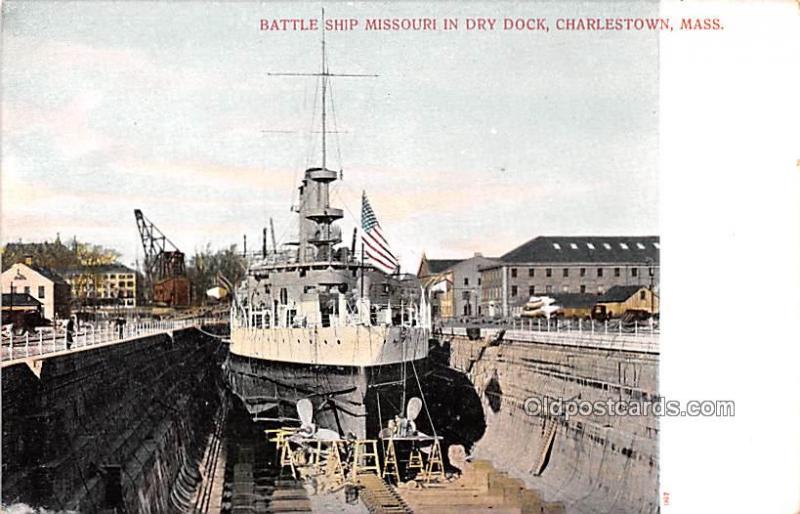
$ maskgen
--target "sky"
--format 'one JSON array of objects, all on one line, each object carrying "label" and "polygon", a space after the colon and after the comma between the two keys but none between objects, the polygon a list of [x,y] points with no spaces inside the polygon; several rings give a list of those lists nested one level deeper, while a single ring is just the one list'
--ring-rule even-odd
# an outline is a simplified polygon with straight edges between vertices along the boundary
[{"label": "sky", "polygon": [[[351,3],[326,3],[326,17],[359,19],[404,17],[459,18],[461,30],[420,32],[337,31],[327,33],[328,63],[332,73],[378,74],[377,78],[342,78],[333,80],[334,111],[330,111],[329,168],[342,169],[344,178],[333,185],[332,204],[344,208],[343,235],[358,224],[361,191],[365,190],[386,236],[406,270],[415,271],[422,251],[432,258],[466,258],[477,252],[496,257],[538,235],[658,235],[658,34],[643,32],[559,32],[551,29],[556,17],[653,16],[658,4],[606,3]],[[319,18],[321,3],[87,2],[6,0],[2,9],[2,155],[0,170],[2,242],[78,238],[118,249],[126,265],[143,256],[132,210],[139,207],[182,251],[239,244],[246,233],[250,250],[260,246],[261,228],[273,217],[279,241],[288,241],[297,233],[291,207],[305,167],[320,165],[318,80],[313,77],[275,77],[270,72],[318,72],[320,65],[320,31],[260,31],[261,18]],[[466,17],[547,17],[551,32],[466,31]]]}]

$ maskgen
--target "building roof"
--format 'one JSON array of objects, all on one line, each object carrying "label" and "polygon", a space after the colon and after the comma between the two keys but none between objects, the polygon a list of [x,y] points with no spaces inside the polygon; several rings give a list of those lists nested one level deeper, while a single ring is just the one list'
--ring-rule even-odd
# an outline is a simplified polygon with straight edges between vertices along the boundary
[{"label": "building roof", "polygon": [[651,262],[658,265],[660,250],[660,236],[618,236],[604,237],[582,236],[539,236],[502,255],[501,260],[507,263],[560,263],[573,262],[584,263]]},{"label": "building roof", "polygon": [[68,285],[61,275],[50,269],[42,266],[27,264],[23,262],[19,262],[14,265],[20,265],[28,268],[32,270],[41,275],[52,282],[56,284],[61,284]]},{"label": "building roof", "polygon": [[13,306],[18,307],[28,306],[33,307],[37,307],[41,306],[41,302],[29,294],[25,293],[2,293],[2,303],[3,307],[9,307]]},{"label": "building roof", "polygon": [[466,259],[427,259],[428,270],[432,274],[440,273],[449,269]]},{"label": "building roof", "polygon": [[627,300],[637,292],[646,286],[634,285],[632,286],[613,286],[595,302],[598,303],[623,302]]},{"label": "building roof", "polygon": [[553,298],[556,304],[565,308],[591,308],[600,300],[601,296],[589,293],[559,293],[546,295]]},{"label": "building roof", "polygon": [[77,275],[87,273],[128,273],[135,274],[136,271],[128,267],[118,263],[94,266],[85,266],[71,267],[64,271],[66,275]]}]

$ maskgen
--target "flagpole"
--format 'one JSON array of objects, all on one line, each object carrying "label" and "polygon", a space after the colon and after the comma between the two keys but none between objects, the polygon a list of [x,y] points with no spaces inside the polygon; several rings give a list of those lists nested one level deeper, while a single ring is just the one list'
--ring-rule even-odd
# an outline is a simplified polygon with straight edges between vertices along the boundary
[{"label": "flagpole", "polygon": [[364,243],[362,240],[361,255],[361,271],[360,292],[360,298],[364,298]]}]

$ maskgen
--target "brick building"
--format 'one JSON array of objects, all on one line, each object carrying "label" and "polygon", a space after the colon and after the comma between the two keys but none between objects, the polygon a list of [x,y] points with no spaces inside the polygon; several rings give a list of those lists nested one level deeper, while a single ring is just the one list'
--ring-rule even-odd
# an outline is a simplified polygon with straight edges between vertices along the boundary
[{"label": "brick building", "polygon": [[532,296],[549,295],[564,293],[603,294],[614,286],[645,286],[657,292],[659,283],[659,263],[660,245],[658,236],[620,237],[540,236],[529,241],[500,257],[499,261],[480,268],[481,285],[480,298],[481,313],[486,316],[510,316]]},{"label": "brick building", "polygon": [[431,292],[432,311],[434,318],[472,317],[482,315],[481,299],[481,268],[495,264],[498,260],[485,257],[479,253],[475,253],[473,257],[461,260],[455,259],[429,259],[423,254],[417,274],[421,281]]}]

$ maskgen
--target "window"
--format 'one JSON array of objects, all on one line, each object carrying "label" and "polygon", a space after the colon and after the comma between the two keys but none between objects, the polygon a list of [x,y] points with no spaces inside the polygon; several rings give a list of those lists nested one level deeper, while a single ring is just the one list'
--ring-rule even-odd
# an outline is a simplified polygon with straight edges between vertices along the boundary
[{"label": "window", "polygon": [[38,298],[43,299],[45,296],[45,287],[43,286],[38,286]]},{"label": "window", "polygon": [[546,288],[546,293],[550,294],[551,292],[552,294],[552,287],[551,285],[547,285]]},{"label": "window", "polygon": [[644,250],[645,248],[645,246],[641,243],[636,243],[637,248],[641,250]]},{"label": "window", "polygon": [[604,248],[607,250],[611,250],[611,245],[608,243],[603,243]]},{"label": "window", "polygon": [[518,293],[518,287],[516,286],[512,286],[511,289],[511,296],[516,297]]},{"label": "window", "polygon": [[585,277],[586,275],[586,268],[580,268],[580,277]]},{"label": "window", "polygon": [[603,277],[603,268],[598,268],[597,271],[597,277]]},{"label": "window", "polygon": [[556,250],[560,250],[561,248],[559,244],[560,243],[553,243],[553,248]]},{"label": "window", "polygon": [[637,277],[638,275],[638,268],[633,268],[632,267],[631,272],[632,277]]},{"label": "window", "polygon": [[529,296],[535,296],[535,286],[529,286]]},{"label": "window", "polygon": [[627,244],[625,243],[619,243],[620,248],[624,250],[629,250],[629,248]]},{"label": "window", "polygon": [[595,248],[595,246],[591,243],[586,243],[587,247],[591,250],[594,250]]},{"label": "window", "polygon": [[479,277],[477,281],[477,285],[480,286],[482,281],[480,277]]},{"label": "window", "polygon": [[28,286],[24,286],[24,294],[30,294],[30,287]]},{"label": "window", "polygon": [[653,245],[656,249],[660,249],[660,243],[654,242]]},{"label": "window", "polygon": [[546,268],[546,277],[551,277],[552,275],[552,268]]},{"label": "window", "polygon": [[640,291],[639,298],[641,300],[645,300],[646,298],[646,294],[644,289]]},{"label": "window", "polygon": [[515,268],[511,268],[511,276],[512,278],[516,278],[517,276],[517,269]]},{"label": "window", "polygon": [[563,271],[563,277],[568,277],[569,275],[569,270],[568,268],[564,268]]},{"label": "window", "polygon": [[570,248],[574,250],[577,250],[578,248],[577,244],[575,243],[570,243]]},{"label": "window", "polygon": [[620,268],[616,267],[618,268],[614,268],[614,276],[616,277],[620,277]]},{"label": "window", "polygon": [[565,285],[563,285],[562,288],[562,292],[564,293],[568,293],[569,291],[569,286]]},{"label": "window", "polygon": [[586,287],[585,285],[581,285],[580,288],[580,293],[586,293]]},{"label": "window", "polygon": [[469,278],[465,277],[464,280],[464,286],[469,286]]},{"label": "window", "polygon": [[534,277],[535,275],[535,273],[534,268],[529,268],[528,272],[528,276],[530,277]]}]

